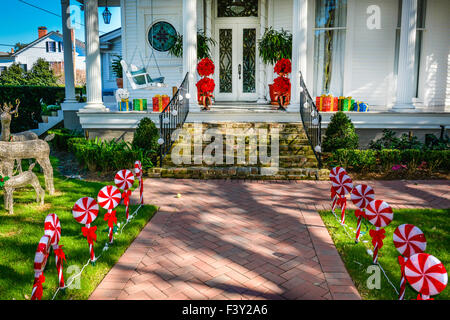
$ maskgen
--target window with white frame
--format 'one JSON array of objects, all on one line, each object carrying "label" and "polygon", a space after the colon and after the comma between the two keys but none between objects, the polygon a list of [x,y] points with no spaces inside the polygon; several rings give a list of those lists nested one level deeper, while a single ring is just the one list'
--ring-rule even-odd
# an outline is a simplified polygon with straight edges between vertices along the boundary
[{"label": "window with white frame", "polygon": [[337,96],[343,95],[344,69],[346,32],[347,24],[347,0],[316,0],[315,5],[314,49],[314,95],[330,94]]},{"label": "window with white frame", "polygon": [[[419,79],[420,65],[422,46],[423,38],[425,30],[425,22],[426,12],[427,0],[417,0],[417,17],[416,36],[415,49],[414,72],[414,83],[415,93],[414,97],[418,98]],[[401,20],[402,16],[402,0],[398,0],[398,20],[396,31],[395,53],[394,68],[394,73],[397,77],[398,73],[398,67],[400,47]]]},{"label": "window with white frame", "polygon": [[46,51],[49,52],[56,52],[56,42],[54,41],[47,41],[46,44]]}]

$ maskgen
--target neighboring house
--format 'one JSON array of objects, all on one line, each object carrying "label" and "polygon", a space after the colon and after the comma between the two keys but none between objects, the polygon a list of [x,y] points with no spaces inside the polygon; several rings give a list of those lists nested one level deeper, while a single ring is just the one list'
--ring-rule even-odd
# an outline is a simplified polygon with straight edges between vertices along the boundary
[{"label": "neighboring house", "polygon": [[104,94],[111,94],[117,87],[116,78],[112,69],[112,63],[116,58],[116,56],[122,56],[122,47],[121,28],[117,29],[100,36],[100,50],[101,54],[102,74],[102,86]]},{"label": "neighboring house", "polygon": [[[41,58],[49,62],[56,75],[63,75],[64,71],[64,65],[63,38],[62,34],[57,31],[52,31],[47,33],[47,27],[39,27],[38,30],[38,39],[37,39],[16,52],[13,52],[7,55],[2,55],[0,52],[0,72],[14,63],[18,63],[26,71],[31,69],[36,61]],[[85,74],[86,66],[85,61],[86,57],[85,48],[85,44],[79,40],[75,40],[76,46],[76,51],[75,66],[77,78],[77,84],[80,84],[80,80],[85,81]],[[61,80],[65,80],[63,76]]]}]

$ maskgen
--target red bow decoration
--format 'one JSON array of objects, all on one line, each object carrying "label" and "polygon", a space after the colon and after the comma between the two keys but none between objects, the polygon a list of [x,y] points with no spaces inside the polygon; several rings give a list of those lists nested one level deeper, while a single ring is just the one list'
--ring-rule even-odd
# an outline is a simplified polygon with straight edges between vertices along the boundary
[{"label": "red bow decoration", "polygon": [[338,196],[337,205],[342,208],[346,203],[346,197],[340,196]]},{"label": "red bow decoration", "polygon": [[383,245],[383,240],[386,236],[385,235],[385,230],[383,229],[377,230],[373,230],[373,229],[369,231],[369,233],[372,238],[372,243],[375,247],[377,245],[378,249],[382,249],[381,248]]},{"label": "red bow decoration", "polygon": [[33,288],[36,287],[36,290],[34,295],[35,299],[40,300],[41,300],[43,293],[43,288],[42,284],[45,283],[45,277],[43,273],[42,273],[36,281],[34,285],[33,284]]},{"label": "red bow decoration", "polygon": [[89,244],[93,244],[93,241],[97,241],[97,236],[96,234],[97,226],[93,226],[95,227],[82,227],[82,233],[84,237],[86,237]]},{"label": "red bow decoration", "polygon": [[358,209],[356,210],[355,211],[355,215],[358,219],[360,217],[365,218],[365,214],[363,210]]},{"label": "red bow decoration", "polygon": [[402,256],[398,256],[398,261],[400,265],[402,274],[404,274],[404,270],[407,260]]},{"label": "red bow decoration", "polygon": [[63,249],[63,245],[60,245],[58,249],[54,249],[54,252],[56,256],[60,259],[61,263],[63,262],[61,261],[66,261],[66,257],[64,252]]},{"label": "red bow decoration", "polygon": [[124,201],[124,205],[127,206],[130,204],[130,200],[129,198],[131,195],[131,190],[127,190],[123,192],[122,197]]},{"label": "red bow decoration", "polygon": [[106,213],[104,217],[104,220],[108,222],[108,226],[111,228],[113,228],[115,223],[116,225],[117,223],[116,211],[114,209],[113,211]]}]

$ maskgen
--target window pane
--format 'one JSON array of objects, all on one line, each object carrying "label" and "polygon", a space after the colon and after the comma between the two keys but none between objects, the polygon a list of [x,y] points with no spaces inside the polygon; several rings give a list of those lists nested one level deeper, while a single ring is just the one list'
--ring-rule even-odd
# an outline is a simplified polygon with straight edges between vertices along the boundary
[{"label": "window pane", "polygon": [[220,64],[219,71],[219,86],[220,92],[225,93],[232,93],[232,29],[219,29],[219,57],[220,55],[219,64]]},{"label": "window pane", "polygon": [[256,61],[256,29],[252,28],[253,29],[243,29],[243,93],[252,93],[256,92],[256,81],[255,77]]},{"label": "window pane", "polygon": [[344,65],[345,59],[345,49],[346,33],[345,29],[334,30],[335,27],[346,28],[347,0],[316,0],[316,28],[320,28],[315,31],[314,69],[314,95],[330,94],[340,97],[343,93]]},{"label": "window pane", "polygon": [[347,0],[316,0],[316,28],[325,28],[342,27],[346,27]]},{"label": "window pane", "polygon": [[218,17],[258,17],[258,0],[218,0]]}]

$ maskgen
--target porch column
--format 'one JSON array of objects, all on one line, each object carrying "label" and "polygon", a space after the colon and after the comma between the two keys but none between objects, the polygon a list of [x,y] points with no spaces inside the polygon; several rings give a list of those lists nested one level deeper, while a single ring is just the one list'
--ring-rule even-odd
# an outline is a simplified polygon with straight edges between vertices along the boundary
[{"label": "porch column", "polygon": [[[273,12],[274,8],[273,3],[274,0],[267,0],[267,8],[268,6],[267,15],[267,26],[269,27],[273,27]],[[266,80],[267,86],[273,83],[273,76],[274,74],[273,69],[273,65],[269,64],[265,66],[266,74]],[[268,90],[266,96],[266,100],[271,101],[269,89]]]},{"label": "porch column", "polygon": [[300,84],[299,78],[301,70],[304,78],[306,79],[306,74],[307,62],[306,58],[307,48],[307,0],[293,0],[293,26],[292,30],[293,34],[292,53],[292,72],[291,81],[292,85],[291,92],[291,104],[295,105],[299,105],[300,91],[299,92]]},{"label": "porch column", "polygon": [[205,32],[207,37],[211,37],[212,31],[212,0],[206,0],[205,11]]},{"label": "porch column", "polygon": [[197,100],[196,76],[197,56],[197,0],[183,0],[183,77],[189,71],[189,82],[190,104],[191,111],[200,111]]},{"label": "porch column", "polygon": [[62,20],[63,39],[64,59],[65,90],[65,103],[76,103],[75,86],[74,76],[73,49],[72,39],[71,35],[72,25],[69,29],[69,15],[67,12],[70,4],[70,0],[61,0]]},{"label": "porch column", "polygon": [[[265,94],[266,87],[265,78],[265,66],[261,57],[259,59],[259,83],[258,98],[257,103],[265,104],[267,102]],[[261,0],[260,3],[260,10],[261,14],[260,19],[260,37],[262,37],[265,31],[266,25],[266,0]],[[259,56],[258,52],[257,55]]]},{"label": "porch column", "polygon": [[414,94],[414,78],[413,80],[415,57],[416,29],[417,25],[417,0],[403,0],[402,3],[400,40],[397,83],[397,92],[396,103],[392,109],[413,109],[414,107],[412,101]]},{"label": "porch column", "polygon": [[85,22],[85,33],[86,55],[86,90],[87,102],[86,106],[79,111],[89,112],[108,111],[103,104],[102,99],[101,65],[100,54],[99,28],[98,13],[98,0],[84,0]]}]

